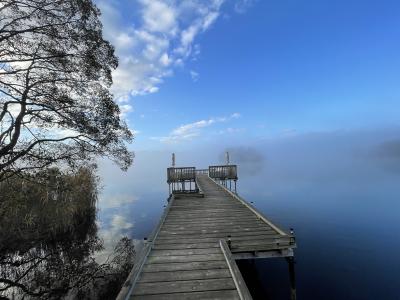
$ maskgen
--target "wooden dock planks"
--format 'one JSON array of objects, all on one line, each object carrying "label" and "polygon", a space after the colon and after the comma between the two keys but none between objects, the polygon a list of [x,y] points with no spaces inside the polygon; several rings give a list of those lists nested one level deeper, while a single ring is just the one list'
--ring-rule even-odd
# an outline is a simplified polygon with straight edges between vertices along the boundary
[{"label": "wooden dock planks", "polygon": [[197,175],[197,183],[204,194],[204,198],[200,198],[189,195],[182,195],[173,198],[153,240],[149,241],[151,246],[141,268],[137,267],[138,275],[127,293],[128,297],[117,299],[252,299],[239,272],[231,253],[277,250],[288,248],[291,244],[290,236],[274,226],[267,222],[250,208],[221,186],[217,184],[206,175]]}]

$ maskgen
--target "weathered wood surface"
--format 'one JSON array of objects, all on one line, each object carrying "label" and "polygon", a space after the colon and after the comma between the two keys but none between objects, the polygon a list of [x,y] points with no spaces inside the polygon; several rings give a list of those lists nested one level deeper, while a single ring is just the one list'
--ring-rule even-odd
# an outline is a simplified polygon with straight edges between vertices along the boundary
[{"label": "weathered wood surface", "polygon": [[[197,183],[204,194],[204,198],[198,198],[188,195],[176,197],[172,199],[162,223],[151,241],[152,248],[141,270],[137,281],[129,293],[129,299],[252,299],[249,294],[230,254],[229,250],[233,253],[276,250],[288,248],[290,244],[290,236],[269,223],[233,195],[217,184],[206,175],[199,174],[197,178]],[[229,238],[230,242],[221,248],[221,240],[228,241]]]}]

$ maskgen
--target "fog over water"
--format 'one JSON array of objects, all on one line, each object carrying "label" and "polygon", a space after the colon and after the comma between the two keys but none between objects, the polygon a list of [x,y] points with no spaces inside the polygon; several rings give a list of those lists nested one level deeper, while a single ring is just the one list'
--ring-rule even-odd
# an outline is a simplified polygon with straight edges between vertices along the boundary
[{"label": "fog over water", "polygon": [[[399,299],[396,287],[400,286],[400,242],[399,238],[400,224],[400,127],[375,130],[320,132],[305,134],[288,133],[284,136],[268,139],[255,139],[244,145],[234,139],[200,145],[196,148],[179,151],[180,145],[168,146],[177,153],[177,166],[194,166],[201,168],[224,162],[223,151],[229,150],[232,163],[238,164],[238,193],[249,201],[254,201],[254,205],[273,221],[287,229],[294,227],[299,247],[296,251],[296,274],[298,299]],[[99,171],[104,186],[100,201],[98,219],[101,225],[101,235],[110,245],[122,235],[140,239],[148,235],[157,223],[167,198],[166,169],[170,164],[171,151],[137,151],[134,166],[125,174],[108,162],[101,161]],[[249,286],[255,295],[267,294],[268,299],[287,299],[289,290],[287,266],[283,259],[259,260],[254,264],[240,262],[240,267],[246,277],[257,283]]]}]

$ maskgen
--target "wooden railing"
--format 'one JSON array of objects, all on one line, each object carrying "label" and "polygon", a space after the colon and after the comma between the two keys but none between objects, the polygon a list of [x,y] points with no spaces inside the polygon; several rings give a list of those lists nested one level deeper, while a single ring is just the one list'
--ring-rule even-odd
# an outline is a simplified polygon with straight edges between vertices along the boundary
[{"label": "wooden railing", "polygon": [[209,167],[209,171],[208,173],[211,178],[215,179],[224,180],[228,180],[233,179],[231,180],[236,180],[238,179],[237,174],[237,166],[235,165],[222,165],[218,166],[211,166]]},{"label": "wooden railing", "polygon": [[178,168],[172,167],[167,169],[167,183],[176,182],[191,180],[195,180],[196,172],[195,167],[182,167]]}]

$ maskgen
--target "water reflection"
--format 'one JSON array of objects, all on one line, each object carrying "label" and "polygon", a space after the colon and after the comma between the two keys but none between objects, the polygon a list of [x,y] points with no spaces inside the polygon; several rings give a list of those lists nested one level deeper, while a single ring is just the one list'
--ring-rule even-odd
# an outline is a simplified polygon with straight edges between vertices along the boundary
[{"label": "water reflection", "polygon": [[282,258],[269,258],[245,259],[235,260],[242,274],[248,288],[254,300],[260,299],[267,300],[274,300],[278,299],[293,300],[297,299],[296,281],[295,264],[295,257]]},{"label": "water reflection", "polygon": [[125,238],[115,242],[113,254],[100,263],[95,259],[95,254],[104,249],[103,241],[98,237],[98,227],[96,223],[97,181],[92,169],[82,169],[75,174],[64,175],[56,169],[38,173],[35,177],[22,179],[14,177],[0,184],[0,297],[12,299],[32,298],[51,299],[69,298],[90,299],[112,299],[117,293],[131,268],[135,253],[132,240]]},{"label": "water reflection", "polygon": [[[231,160],[238,165],[238,193],[249,201],[254,201],[254,205],[274,222],[287,229],[291,227],[295,229],[298,247],[295,251],[296,261],[296,283],[298,299],[350,299],[354,300],[377,299],[399,299],[397,288],[400,284],[400,241],[398,234],[400,227],[400,191],[399,187],[400,173],[400,150],[393,141],[400,136],[400,130],[319,133],[289,137],[284,139],[259,141],[249,148],[232,148]],[[148,235],[158,221],[168,190],[165,171],[170,163],[170,151],[160,152],[136,152],[136,165],[125,175],[107,165],[100,171],[106,185],[105,191],[110,196],[121,193],[136,195],[136,201],[100,211],[100,217],[104,224],[112,224],[113,216],[120,215],[133,225],[127,232],[132,236],[139,239]],[[287,261],[278,259],[264,259],[253,262],[240,262],[245,277],[252,278],[250,286],[261,299],[290,299],[290,282]],[[216,145],[207,144],[194,150],[176,154],[180,165],[203,167],[218,163],[218,154],[227,148],[221,141]],[[255,174],[254,167],[262,162],[263,168]],[[259,153],[266,156],[260,160]]]}]

